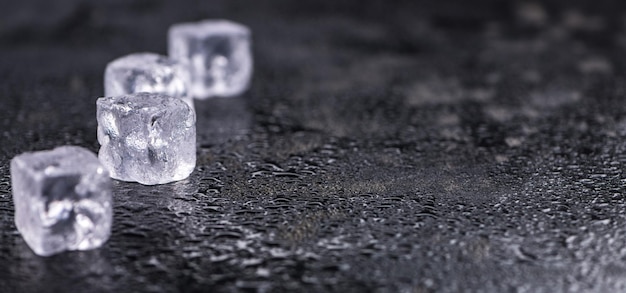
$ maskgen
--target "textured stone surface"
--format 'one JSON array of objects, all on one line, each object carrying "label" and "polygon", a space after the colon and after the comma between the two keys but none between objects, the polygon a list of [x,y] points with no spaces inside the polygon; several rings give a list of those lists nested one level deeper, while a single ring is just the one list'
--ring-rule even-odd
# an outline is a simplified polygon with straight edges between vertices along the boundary
[{"label": "textured stone surface", "polygon": [[[626,232],[626,174],[626,138],[624,2],[610,1],[487,1],[446,0],[368,1],[236,1],[58,1],[45,13],[12,13],[29,1],[5,2],[0,21],[0,78],[0,135],[3,141],[0,156],[0,292],[125,292],[253,291],[380,292],[561,292],[624,292]],[[102,71],[107,62],[122,55],[145,50],[166,51],[164,36],[170,24],[222,16],[248,25],[254,34],[255,74],[250,89],[239,98],[197,100],[198,166],[188,179],[156,187],[115,181],[115,212],[111,238],[101,249],[42,258],[35,257],[15,230],[7,161],[19,152],[76,143],[97,151],[94,98],[102,95]]]},{"label": "textured stone surface", "polygon": [[143,92],[163,94],[174,97],[181,98],[193,109],[194,105],[192,99],[189,94],[189,84],[190,80],[188,68],[184,65],[167,57],[153,53],[133,53],[116,59],[107,64],[104,76],[104,96],[115,96]]},{"label": "textured stone surface", "polygon": [[248,88],[253,68],[250,44],[251,40],[250,30],[244,25],[225,20],[205,20],[200,22],[190,23],[181,23],[173,25],[168,31],[168,50],[170,57],[189,65],[191,72],[191,94],[196,98],[204,99],[210,97],[232,97],[240,94]]},{"label": "textured stone surface", "polygon": [[13,200],[15,207],[15,223],[20,233],[33,251],[39,255],[47,256],[67,250],[86,250],[99,247],[109,238],[112,218],[112,203],[111,182],[108,171],[100,164],[95,154],[86,149],[73,146],[63,146],[52,150],[26,153],[20,154],[11,160],[11,181]]},{"label": "textured stone surface", "polygon": [[149,185],[167,183],[187,178],[194,168],[196,161],[196,138],[195,117],[191,108],[179,99],[160,94],[144,93],[138,93],[113,97],[98,98],[97,102],[98,140],[101,146],[98,155],[99,159],[110,171],[111,177],[119,180],[137,182]]}]

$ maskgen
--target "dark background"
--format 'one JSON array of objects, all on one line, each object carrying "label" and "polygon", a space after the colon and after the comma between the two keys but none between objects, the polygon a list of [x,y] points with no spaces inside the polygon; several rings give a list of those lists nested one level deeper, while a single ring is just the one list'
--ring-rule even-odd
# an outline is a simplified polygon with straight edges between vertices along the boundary
[{"label": "dark background", "polygon": [[[626,8],[618,1],[294,1],[121,1],[36,1],[2,1],[0,9],[0,292],[104,292],[248,291],[445,292],[472,291],[491,292],[626,291],[625,173],[626,95]],[[156,187],[115,181],[113,236],[101,249],[42,258],[33,254],[15,228],[8,161],[19,153],[73,143],[97,151],[95,99],[103,94],[102,79],[106,63],[120,56],[142,50],[166,54],[166,31],[172,23],[224,17],[250,26],[254,39],[255,73],[251,89],[239,98],[197,101],[198,159],[196,171],[186,180]]]}]

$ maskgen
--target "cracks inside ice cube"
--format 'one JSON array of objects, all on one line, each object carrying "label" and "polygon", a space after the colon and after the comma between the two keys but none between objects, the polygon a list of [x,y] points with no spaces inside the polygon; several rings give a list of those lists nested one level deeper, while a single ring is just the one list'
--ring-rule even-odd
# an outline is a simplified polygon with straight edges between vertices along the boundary
[{"label": "cracks inside ice cube", "polygon": [[196,157],[195,116],[190,108],[179,99],[159,94],[139,93],[97,99],[98,139],[101,145],[99,157],[102,162],[111,171],[111,177],[120,180],[137,182],[148,185],[166,183],[183,179],[189,176],[195,167]]}]

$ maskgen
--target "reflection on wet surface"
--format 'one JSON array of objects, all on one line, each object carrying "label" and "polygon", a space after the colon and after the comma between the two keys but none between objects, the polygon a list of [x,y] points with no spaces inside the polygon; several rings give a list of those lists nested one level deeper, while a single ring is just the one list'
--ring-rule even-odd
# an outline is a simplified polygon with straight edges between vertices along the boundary
[{"label": "reflection on wet surface", "polygon": [[251,133],[252,121],[253,118],[246,99],[241,97],[234,97],[230,98],[217,98],[205,100],[194,100],[198,117],[197,122],[198,145],[205,148],[221,144],[232,139],[240,139],[245,135]]}]

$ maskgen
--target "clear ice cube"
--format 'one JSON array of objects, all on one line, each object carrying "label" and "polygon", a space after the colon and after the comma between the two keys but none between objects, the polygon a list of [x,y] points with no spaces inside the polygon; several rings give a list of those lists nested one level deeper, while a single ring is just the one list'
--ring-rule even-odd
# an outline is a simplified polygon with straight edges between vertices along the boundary
[{"label": "clear ice cube", "polygon": [[172,59],[168,57],[153,53],[136,53],[121,57],[109,63],[105,70],[104,84],[105,90],[105,96],[115,96],[143,92],[163,94],[183,99],[193,109],[193,100],[189,95],[188,89],[190,80],[189,76],[190,72],[186,65]]},{"label": "clear ice cube", "polygon": [[214,96],[227,97],[238,95],[247,89],[253,69],[251,50],[250,29],[240,24],[223,20],[206,20],[201,22],[176,24],[170,27],[168,35],[168,48],[170,57],[189,65],[191,72],[191,83],[190,91],[193,97],[203,99]]},{"label": "clear ice cube", "polygon": [[16,226],[30,248],[38,255],[47,256],[67,250],[86,250],[99,247],[109,238],[112,220],[112,203],[111,180],[108,172],[93,153],[86,149],[74,146],[62,146],[52,150],[26,153],[17,156],[11,160],[11,176]]},{"label": "clear ice cube", "polygon": [[181,100],[160,94],[146,93],[137,93],[121,96],[98,98],[97,103],[98,140],[101,146],[99,153],[99,158],[105,167],[109,169],[112,178],[124,181],[138,182],[147,185],[162,184],[187,178],[194,169],[196,161],[196,140],[195,117],[190,107]]}]

